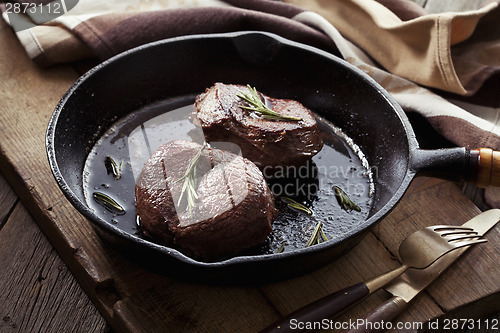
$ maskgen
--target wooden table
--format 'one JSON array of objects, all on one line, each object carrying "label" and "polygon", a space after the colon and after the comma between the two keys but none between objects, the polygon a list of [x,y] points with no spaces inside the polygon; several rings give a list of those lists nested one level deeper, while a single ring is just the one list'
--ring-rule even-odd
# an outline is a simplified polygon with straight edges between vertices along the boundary
[{"label": "wooden table", "polygon": [[41,231],[32,217],[7,183],[4,177],[0,175],[0,268],[0,301],[2,305],[0,312],[0,332],[106,332],[111,330],[108,325]]},{"label": "wooden table", "polygon": [[[1,260],[0,283],[0,331],[17,332],[35,331],[52,332],[70,331],[101,332],[111,329],[117,332],[255,332],[284,315],[322,296],[353,283],[370,278],[398,265],[397,247],[404,238],[421,227],[438,223],[461,224],[478,213],[479,209],[464,195],[454,183],[428,178],[417,179],[399,205],[358,245],[346,255],[317,271],[290,280],[258,286],[209,286],[185,282],[151,272],[127,259],[100,239],[87,221],[66,200],[53,179],[46,159],[44,138],[47,123],[58,100],[79,75],[72,67],[60,66],[46,70],[35,67],[27,57],[10,29],[1,20],[0,32],[0,170],[11,187],[0,177],[0,256]],[[478,318],[499,311],[500,297],[500,227],[488,233],[488,245],[473,248],[414,301],[411,306],[397,321],[409,323],[423,322],[441,317]],[[358,317],[389,296],[382,290],[342,316],[343,321]],[[46,242],[39,229],[44,232],[51,245]],[[416,332],[412,329],[389,331]]]}]

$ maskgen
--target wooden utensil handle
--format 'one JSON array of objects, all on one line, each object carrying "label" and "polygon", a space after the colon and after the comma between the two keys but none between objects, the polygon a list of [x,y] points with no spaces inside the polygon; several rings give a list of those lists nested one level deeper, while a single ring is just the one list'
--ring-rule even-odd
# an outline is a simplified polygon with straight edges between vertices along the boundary
[{"label": "wooden utensil handle", "polygon": [[331,318],[341,313],[370,294],[368,287],[363,283],[358,283],[358,284],[345,288],[318,300],[299,309],[287,316],[279,320],[262,331],[260,333],[297,332],[303,331],[300,329],[301,323],[312,322],[321,322],[322,320]]},{"label": "wooden utensil handle", "polygon": [[500,186],[500,151],[495,151],[489,148],[474,149],[470,150],[462,147],[429,150],[417,149],[412,152],[411,168],[417,171],[419,175],[431,176],[455,181],[460,180],[464,180],[479,187]]},{"label": "wooden utensil handle", "polygon": [[363,317],[356,320],[356,327],[352,329],[344,330],[340,333],[370,333],[377,332],[388,327],[385,323],[390,322],[406,308],[407,304],[401,297],[395,296],[393,297],[370,312],[369,312]]},{"label": "wooden utensil handle", "polygon": [[478,172],[477,177],[475,183],[478,187],[500,186],[500,151],[495,151],[491,149],[487,148],[483,148],[476,150],[471,150],[471,156],[476,156],[478,163]]}]

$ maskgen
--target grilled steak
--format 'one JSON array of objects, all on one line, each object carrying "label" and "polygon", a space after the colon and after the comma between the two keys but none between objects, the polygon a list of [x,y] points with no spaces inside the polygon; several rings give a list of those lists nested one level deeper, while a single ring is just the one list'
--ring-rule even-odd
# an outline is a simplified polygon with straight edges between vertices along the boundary
[{"label": "grilled steak", "polygon": [[[208,148],[193,142],[177,140],[162,145],[147,161],[136,183],[135,193],[136,211],[139,216],[144,233],[163,244],[176,247],[188,255],[203,260],[210,260],[225,257],[259,244],[263,242],[271,231],[271,224],[277,213],[271,193],[260,170],[250,161],[242,157],[226,151]],[[194,198],[190,190],[194,190],[195,202],[190,205],[187,197]],[[185,183],[196,178],[196,184],[191,183],[183,189]]]},{"label": "grilled steak", "polygon": [[297,101],[272,98],[257,92],[258,98],[273,111],[281,115],[296,117],[301,120],[277,119],[267,119],[257,112],[240,107],[250,105],[237,95],[242,94],[249,94],[249,88],[241,85],[228,85],[217,83],[196,98],[194,113],[203,129],[207,142],[226,141],[239,145],[243,156],[249,159],[261,168],[279,166],[300,165],[304,163],[321,150],[323,144],[315,118],[309,110]]}]

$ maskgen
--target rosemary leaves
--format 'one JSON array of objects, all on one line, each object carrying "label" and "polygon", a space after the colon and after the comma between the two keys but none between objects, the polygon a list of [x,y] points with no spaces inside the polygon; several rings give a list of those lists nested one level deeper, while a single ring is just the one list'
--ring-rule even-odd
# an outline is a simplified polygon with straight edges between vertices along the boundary
[{"label": "rosemary leaves", "polygon": [[340,205],[344,210],[354,210],[359,212],[361,211],[360,207],[355,204],[343,190],[339,187],[338,186],[334,186],[334,188],[335,194]]},{"label": "rosemary leaves", "polygon": [[[313,232],[306,245],[306,247],[310,247],[310,246],[322,243],[323,241],[327,241],[328,239],[323,229],[323,225],[321,221],[318,221],[313,231]],[[310,216],[314,215],[313,211],[304,205],[288,197],[281,197],[282,201],[287,204],[287,206],[293,210],[304,213]],[[278,249],[277,253],[280,253],[284,251],[284,244],[281,244],[280,248]]]},{"label": "rosemary leaves", "polygon": [[185,195],[187,202],[187,208],[191,217],[192,217],[192,212],[196,204],[198,197],[196,190],[197,188],[197,179],[196,170],[198,162],[201,156],[203,150],[206,146],[205,142],[192,159],[189,164],[184,175],[179,179],[176,182],[184,181],[178,201],[176,206],[180,206],[182,200]]},{"label": "rosemary leaves", "polygon": [[125,214],[125,209],[113,199],[109,196],[101,192],[94,192],[92,195],[95,201],[100,204],[109,211],[117,215],[120,215]]},{"label": "rosemary leaves", "polygon": [[248,103],[250,106],[240,106],[241,108],[255,112],[261,115],[264,119],[273,120],[280,120],[299,121],[303,119],[291,116],[284,115],[273,111],[268,107],[265,104],[261,99],[257,90],[249,85],[247,85],[249,92],[248,94],[239,94],[236,96]]},{"label": "rosemary leaves", "polygon": [[112,174],[115,180],[119,180],[121,177],[121,173],[122,165],[123,161],[118,165],[111,156],[107,156],[104,161],[106,169],[108,174]]},{"label": "rosemary leaves", "polygon": [[288,207],[294,210],[302,212],[307,214],[308,215],[313,215],[313,211],[304,205],[290,198],[286,197],[281,197],[281,200],[285,203],[286,203]]},{"label": "rosemary leaves", "polygon": [[326,235],[323,230],[321,221],[319,221],[316,225],[312,235],[311,236],[306,246],[307,247],[318,244],[322,243],[323,241],[327,241],[328,239]]}]

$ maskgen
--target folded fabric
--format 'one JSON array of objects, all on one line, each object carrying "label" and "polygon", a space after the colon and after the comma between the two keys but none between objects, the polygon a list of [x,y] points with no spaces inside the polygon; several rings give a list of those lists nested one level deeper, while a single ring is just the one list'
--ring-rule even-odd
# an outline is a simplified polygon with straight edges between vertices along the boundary
[{"label": "folded fabric", "polygon": [[[306,43],[331,52],[335,52],[335,45],[323,33],[290,19],[303,10],[295,6],[267,0],[190,0],[161,0],[144,2],[113,0],[104,1],[82,0],[67,13],[44,24],[36,24],[32,22],[32,28],[18,31],[17,35],[32,60],[42,66],[50,66],[57,63],[72,62],[94,56],[100,60],[104,60],[123,51],[152,41],[184,35],[227,32],[242,30],[261,30],[275,33],[296,41]],[[26,27],[32,19],[28,10],[26,14],[16,16],[14,22],[12,14],[7,15],[3,5],[3,18],[12,23],[20,23]]]},{"label": "folded fabric", "polygon": [[[500,114],[497,95],[500,88],[500,56],[500,8],[497,0],[481,8],[460,12],[430,13],[411,0],[288,0],[281,1],[261,0],[156,0],[140,2],[129,0],[81,0],[65,14],[45,23],[38,22],[26,12],[15,19],[32,28],[22,30],[14,28],[20,41],[33,61],[43,66],[95,57],[102,61],[120,52],[145,43],[165,38],[184,35],[249,30],[263,30],[337,54],[364,71],[389,91],[407,112],[417,112],[425,117],[435,129],[454,144],[472,148],[487,147],[500,150]],[[5,5],[0,5],[4,19],[12,24],[12,15],[7,15]]]},{"label": "folded fabric", "polygon": [[[459,146],[465,146],[470,148],[489,147],[497,150],[500,149],[500,110],[498,106],[499,76],[497,75],[488,80],[488,75],[479,75],[474,78],[475,85],[482,88],[475,91],[475,96],[465,96],[432,89],[432,85],[417,84],[417,74],[410,78],[406,78],[389,71],[381,65],[375,55],[360,47],[358,42],[345,37],[337,27],[342,27],[346,30],[357,30],[362,24],[350,24],[346,22],[358,22],[362,19],[356,15],[365,6],[374,6],[383,13],[401,22],[399,18],[386,7],[377,1],[357,0],[329,0],[324,2],[320,0],[303,1],[295,0],[285,0],[289,2],[293,2],[314,10],[320,11],[322,15],[309,10],[297,14],[293,19],[314,27],[328,35],[336,44],[343,58],[364,71],[389,91],[407,112],[417,112],[425,117],[434,128],[447,139]],[[415,73],[429,71],[426,66],[434,66],[431,61],[426,61],[419,65],[418,60],[419,52],[411,59],[410,55],[400,58],[401,68],[407,61],[417,67]],[[364,27],[366,34],[374,40],[380,41],[379,50],[389,50],[392,42],[382,40],[378,37],[383,32],[371,27]],[[420,15],[414,7],[415,3],[405,12],[404,0],[400,0],[397,12],[408,17]],[[337,12],[333,15],[341,22],[331,22],[327,20],[332,11],[336,11],[343,7],[345,11]],[[487,71],[491,77],[500,68],[490,64]],[[471,54],[477,46],[475,42],[470,41]],[[447,69],[448,72],[454,71],[449,61]],[[356,4],[361,6],[345,8],[349,4]],[[468,64],[464,64],[462,72],[466,72]],[[419,31],[422,35],[427,36],[427,31]],[[338,6],[329,6],[336,1]],[[491,5],[487,8],[498,10]],[[347,32],[353,36],[357,33]],[[395,1],[384,1],[389,4]],[[497,39],[500,43],[500,32]],[[417,20],[425,18],[418,16]],[[500,51],[496,58],[500,58]],[[351,17],[350,21],[344,18]]]},{"label": "folded fabric", "polygon": [[459,94],[471,94],[477,91],[486,78],[499,71],[500,67],[500,10],[497,2],[492,2],[480,9],[463,12],[450,12],[431,14],[416,10],[416,5],[403,7],[404,0],[397,1],[335,0],[286,0],[323,16],[336,27],[343,36],[357,45],[388,71],[422,85]]},{"label": "folded fabric", "polygon": [[[500,107],[498,97],[500,90],[500,28],[498,24],[500,17],[499,1],[494,1],[482,8],[460,12],[428,13],[414,2],[407,0],[285,0],[286,2],[298,5],[307,10],[297,15],[295,19],[323,31],[333,39],[345,59],[364,71],[388,90],[407,112],[417,112],[425,117],[439,133],[455,144],[472,148],[487,147],[500,150]],[[500,208],[500,188],[488,188],[484,193],[484,201],[491,207]],[[442,89],[428,89],[423,87]]]}]

